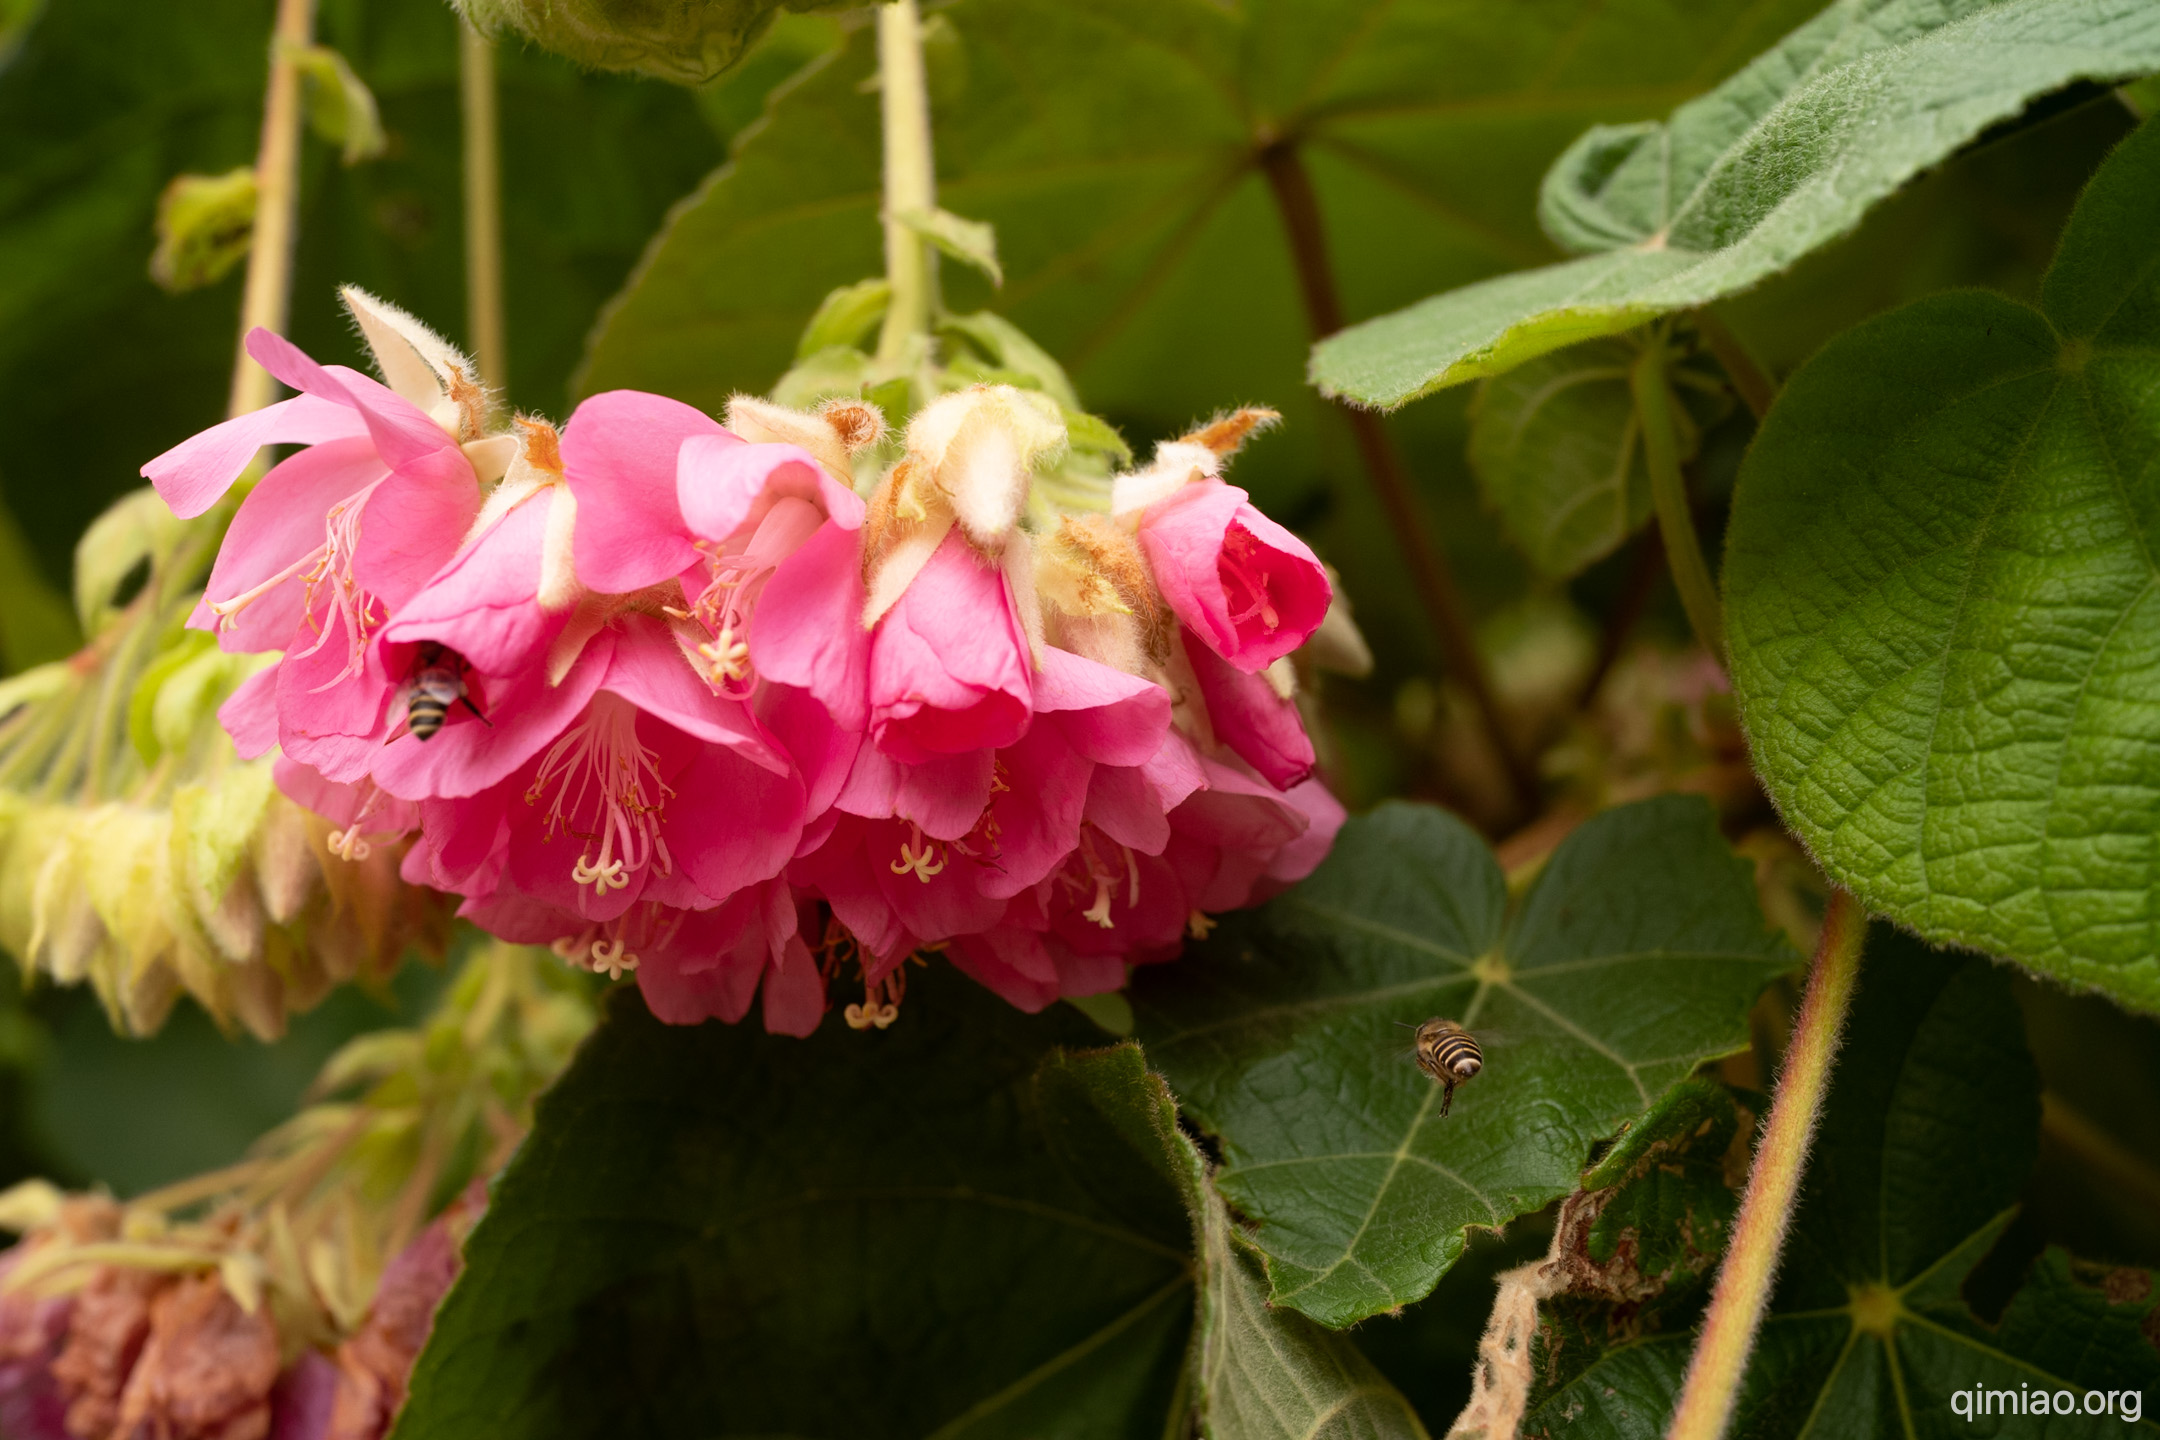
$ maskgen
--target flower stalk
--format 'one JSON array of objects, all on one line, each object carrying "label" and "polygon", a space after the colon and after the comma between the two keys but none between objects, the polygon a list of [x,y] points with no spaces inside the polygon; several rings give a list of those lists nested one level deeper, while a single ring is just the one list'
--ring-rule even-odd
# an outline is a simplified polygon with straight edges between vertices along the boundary
[{"label": "flower stalk", "polygon": [[[298,166],[303,116],[300,58],[311,43],[315,0],[279,0],[270,53],[269,76],[257,164],[258,203],[244,291],[240,329],[241,338],[258,326],[282,333],[288,320],[299,189]],[[241,347],[237,353],[228,410],[234,416],[262,408],[276,399],[276,383]]]},{"label": "flower stalk", "polygon": [[1788,1048],[1764,1136],[1757,1150],[1732,1237],[1666,1440],[1720,1440],[1731,1420],[1748,1359],[1760,1329],[1828,1087],[1832,1063],[1850,1007],[1867,928],[1867,913],[1848,891],[1832,889],[1799,1018]]},{"label": "flower stalk", "polygon": [[468,336],[483,383],[499,392],[507,389],[508,379],[503,288],[500,129],[493,42],[465,19],[459,25]]},{"label": "flower stalk", "polygon": [[1643,348],[1630,373],[1630,383],[1640,422],[1656,517],[1674,581],[1696,637],[1722,665],[1727,661],[1720,595],[1695,527],[1680,461],[1676,403],[1667,377],[1672,355],[1666,335],[1659,333]]},{"label": "flower stalk", "polygon": [[890,0],[877,8],[884,171],[883,219],[890,298],[875,358],[888,366],[901,361],[911,338],[927,332],[937,308],[936,254],[929,240],[900,217],[927,214],[935,208],[934,154],[922,43],[922,24],[915,0]]}]

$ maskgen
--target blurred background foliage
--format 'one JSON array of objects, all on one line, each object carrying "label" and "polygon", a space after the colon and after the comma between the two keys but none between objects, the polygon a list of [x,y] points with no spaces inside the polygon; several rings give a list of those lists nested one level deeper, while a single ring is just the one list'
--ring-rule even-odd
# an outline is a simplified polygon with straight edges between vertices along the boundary
[{"label": "blurred background foliage", "polygon": [[[1241,461],[1237,478],[1338,567],[1379,663],[1368,679],[1327,678],[1323,727],[1333,777],[1354,809],[1406,793],[1488,820],[1505,807],[1465,699],[1445,677],[1407,573],[1343,421],[1301,381],[1311,326],[1249,122],[1279,113],[1314,185],[1346,320],[1560,253],[1535,227],[1535,188],[1549,161],[1588,124],[1646,118],[1711,85],[1817,7],[1813,1],[1627,5],[1586,29],[1562,24],[1574,6],[1526,6],[1469,49],[1381,30],[1327,74],[1304,74],[1294,14],[1255,0],[1228,55],[1170,33],[1191,5],[1157,13],[1167,53],[1145,114],[1089,71],[1088,18],[1031,0],[959,0],[934,24],[929,53],[946,205],[997,224],[1008,277],[1002,291],[947,269],[955,309],[1004,309],[1069,366],[1084,398],[1139,448],[1231,403],[1276,404],[1291,422]],[[176,173],[220,174],[254,157],[271,0],[0,0],[0,388],[9,430],[0,469],[0,662],[11,672],[76,644],[65,595],[75,539],[151,457],[219,416],[228,384],[240,275],[176,297],[149,279],[156,201]],[[641,384],[717,409],[728,390],[770,386],[818,296],[877,268],[868,35],[846,16],[784,16],[737,69],[700,91],[587,72],[513,42],[500,47],[511,402],[560,419],[582,389]],[[226,1162],[292,1110],[323,1059],[353,1033],[414,1018],[440,983],[439,972],[409,965],[389,993],[340,992],[271,1046],[229,1041],[190,1003],[152,1041],[117,1040],[87,990],[24,992],[0,978],[0,1184],[34,1172],[130,1194]],[[374,91],[388,140],[381,158],[349,168],[321,142],[306,147],[292,337],[321,360],[365,364],[331,297],[335,283],[359,283],[458,337],[463,327],[456,20],[442,0],[322,0],[317,32]],[[1726,322],[1778,376],[1856,321],[1935,290],[1981,284],[2030,298],[2080,186],[2134,118],[2113,94],[2075,91],[1986,137],[1874,212],[1858,232],[1726,308]],[[1679,652],[1687,626],[1649,541],[1639,537],[1568,582],[1537,581],[1482,505],[1466,457],[1471,391],[1456,389],[1386,422],[1478,619],[1499,690],[1526,726],[1596,732],[1577,700],[1595,678],[1654,713],[1689,709],[1658,648]],[[2160,1150],[2160,1024],[2021,980],[2029,1036],[2055,1107],[2022,1229],[2093,1257],[2160,1264],[2160,1196],[2138,1188]],[[1430,1301],[1365,1327],[1359,1342],[1431,1418],[1458,1406],[1493,1275],[1546,1243],[1529,1232],[1474,1249]],[[1682,757],[1655,734],[1561,736],[1555,763],[1582,771],[1738,763],[1732,736],[1704,735],[1697,705]],[[1736,405],[1706,433],[1691,479],[1711,553],[1751,419]],[[998,46],[1005,26],[1055,22],[1077,27],[1067,75],[1033,75]],[[793,194],[817,201],[737,254],[708,242]],[[1772,820],[1746,784],[1719,798],[1736,838]],[[1034,101],[1053,80],[1096,108],[1046,113]],[[711,322],[748,303],[761,323]],[[1417,96],[1481,94],[1459,106]]]}]

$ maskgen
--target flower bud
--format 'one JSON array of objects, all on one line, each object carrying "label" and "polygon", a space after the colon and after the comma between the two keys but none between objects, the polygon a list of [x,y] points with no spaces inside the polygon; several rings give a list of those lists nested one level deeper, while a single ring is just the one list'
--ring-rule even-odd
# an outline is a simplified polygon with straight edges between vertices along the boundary
[{"label": "flower bud", "polygon": [[150,276],[162,289],[177,294],[214,284],[245,258],[251,246],[258,192],[254,168],[241,167],[217,176],[185,174],[173,178],[158,199],[155,226],[158,242],[149,265]]}]

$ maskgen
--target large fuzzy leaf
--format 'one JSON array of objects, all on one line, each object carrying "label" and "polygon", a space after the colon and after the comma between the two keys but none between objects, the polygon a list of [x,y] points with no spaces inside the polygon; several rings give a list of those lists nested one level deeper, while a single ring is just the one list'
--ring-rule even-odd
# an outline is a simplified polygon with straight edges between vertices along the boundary
[{"label": "large fuzzy leaf", "polygon": [[[715,1023],[691,1029],[659,1026],[629,991],[551,1095],[467,1248],[467,1271],[438,1317],[397,1436],[798,1436],[1029,1437],[1183,1434],[1190,1408],[1220,1440],[1423,1440],[1414,1412],[1345,1338],[1267,1308],[1257,1264],[1236,1237],[1164,1086],[1133,1045],[1076,1053],[1056,1046],[1100,1037],[1071,1010],[1023,1017],[949,971],[919,978],[894,1029],[865,1035],[831,1024],[806,1043]],[[1203,1338],[1188,1348],[1197,1298]]]},{"label": "large fuzzy leaf", "polygon": [[2079,81],[2119,81],[2160,67],[2160,11],[2143,0],[1840,0],[1714,91],[1677,109],[1668,124],[1593,128],[1560,159],[1547,181],[1541,210],[1549,232],[1585,257],[1447,292],[1324,341],[1314,350],[1311,375],[1324,392],[1391,408],[1440,388],[1507,371],[1535,356],[1744,291],[1854,228],[1869,207],[2035,98]]},{"label": "large fuzzy leaf", "polygon": [[1345,1336],[1329,1332],[1299,1314],[1269,1307],[1261,1262],[1235,1227],[1207,1177],[1205,1162],[1178,1126],[1177,1105],[1161,1078],[1149,1072],[1139,1047],[1128,1043],[1110,1050],[1054,1055],[1038,1074],[1037,1089],[1053,1144],[1074,1174],[1121,1211],[1159,1213],[1164,1201],[1181,1203],[1194,1235],[1199,1269],[1197,1330],[1191,1358],[1193,1389],[1204,1436],[1225,1440],[1424,1440],[1426,1432],[1412,1408]]},{"label": "large fuzzy leaf", "polygon": [[2147,1010],[2160,1009],[2160,468],[2160,278],[2151,237],[2160,232],[2160,127],[2146,125],[2103,166],[2072,219],[2036,310],[1980,293],[1950,294],[1897,311],[1841,337],[1794,376],[1751,451],[1736,496],[1726,580],[1736,684],[1759,772],[1787,819],[1832,875],[1871,906],[1937,941],[1988,950]]},{"label": "large fuzzy leaf", "polygon": [[[1211,942],[1175,965],[1144,974],[1134,994],[1139,1037],[1197,1119],[1221,1139],[1223,1193],[1257,1225],[1276,1301],[1338,1326],[1420,1299],[1462,1251],[1467,1228],[1500,1226],[1573,1190],[1593,1147],[1707,1057],[1745,1046],[1745,1013],[1762,983],[1796,959],[1763,922],[1747,867],[1726,848],[1704,801],[1667,797],[1610,811],[1586,823],[1555,852],[1514,916],[1497,861],[1468,827],[1433,808],[1392,804],[1346,826],[1329,861],[1306,883],[1257,912],[1229,917]],[[1485,1071],[1456,1095],[1452,1117],[1440,1118],[1441,1091],[1412,1063],[1405,1029],[1435,1014],[1457,1019],[1483,1036]]]},{"label": "large fuzzy leaf", "polygon": [[396,1434],[403,1440],[473,1436],[1054,1436],[1162,1433],[1178,1384],[1192,1306],[1190,1234],[1180,1206],[1160,1200],[1161,1181],[1114,1162],[1078,1183],[1044,1128],[1030,1076],[1053,1044],[1099,1035],[1072,1010],[1027,1018],[943,969],[921,979],[892,1030],[863,1034],[833,1023],[805,1042],[722,1025],[664,1027],[627,991],[552,1093],[467,1247],[467,1270],[440,1313]]},{"label": "large fuzzy leaf", "polygon": [[[1772,1308],[1748,1375],[1733,1433],[1768,1440],[1807,1436],[1852,1440],[1966,1433],[2015,1437],[2160,1434],[2141,1402],[2142,1423],[2084,1410],[2087,1395],[2153,1394],[2160,1381],[2160,1352],[2152,1338],[2160,1301],[2148,1271],[2084,1265],[2052,1247],[2034,1258],[2000,1316],[1976,1315],[1963,1292],[2002,1235],[2037,1150],[2038,1084],[2005,974],[1976,959],[1956,960],[1880,928],[1871,939],[1850,1032],[1843,1047]],[[1652,1440],[1663,1433],[1694,1338],[1685,1314],[1648,1336],[1615,1311],[1611,1330],[1578,1324],[1541,1332],[1540,1374],[1566,1377],[1539,1392],[1522,1433],[1537,1440]],[[2002,1413],[2009,1395],[2022,1407],[2034,1390],[2079,1408],[2075,1418]]]}]

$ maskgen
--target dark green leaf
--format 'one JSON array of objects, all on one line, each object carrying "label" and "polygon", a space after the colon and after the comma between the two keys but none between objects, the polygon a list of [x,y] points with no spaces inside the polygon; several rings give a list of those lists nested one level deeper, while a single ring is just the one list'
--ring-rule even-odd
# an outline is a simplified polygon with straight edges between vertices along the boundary
[{"label": "dark green leaf", "polygon": [[2160,275],[2150,263],[2160,216],[2160,127],[2146,126],[2111,158],[2078,206],[2036,310],[1975,292],[1922,301],[1841,337],[1793,377],[1750,454],[1736,497],[1726,578],[1736,686],[1759,770],[1784,814],[1832,876],[1871,906],[1934,940],[1992,951],[2146,1009],[2160,1009],[2155,833],[2160,821],[2160,573],[2153,560],[2160,489]]},{"label": "dark green leaf", "polygon": [[[1161,1078],[1148,1072],[1139,1046],[1126,1043],[1112,1050],[1054,1055],[1037,1075],[1037,1091],[1052,1142],[1073,1175],[1120,1215],[1160,1217],[1163,1202],[1181,1203],[1200,1250],[1200,1325],[1193,1356],[1195,1391],[1203,1434],[1223,1440],[1389,1440],[1424,1440],[1426,1432],[1411,1407],[1345,1336],[1330,1333],[1297,1313],[1270,1308],[1263,1265],[1232,1224],[1222,1200],[1208,1183],[1203,1158],[1178,1128],[1176,1103]],[[1125,1193],[1105,1193],[1101,1186],[1109,1176],[1124,1177]]]},{"label": "dark green leaf", "polygon": [[[1481,384],[1472,412],[1469,458],[1487,504],[1499,514],[1503,529],[1539,571],[1552,578],[1568,579],[1614,550],[1649,518],[1652,498],[1628,376],[1640,347],[1624,338],[1611,337],[1541,357]],[[1681,461],[1694,459],[1702,426],[1720,417],[1730,402],[1717,380],[1693,365],[1674,366]]]},{"label": "dark green leaf", "polygon": [[635,71],[688,86],[713,81],[737,62],[782,7],[783,0],[675,0],[657,5],[648,0],[459,0],[460,8],[486,29],[505,27],[585,67]]},{"label": "dark green leaf", "polygon": [[[1796,959],[1763,922],[1747,867],[1731,855],[1702,800],[1666,797],[1607,812],[1586,823],[1557,850],[1512,918],[1498,862],[1470,829],[1437,809],[1392,804],[1348,825],[1316,876],[1259,911],[1225,918],[1221,932],[1178,965],[1143,973],[1134,997],[1139,1037],[1196,1117],[1222,1140],[1225,1162],[1218,1181],[1231,1202],[1260,1224],[1255,1240],[1268,1257],[1274,1299],[1338,1326],[1421,1298],[1461,1252],[1469,1226],[1498,1226],[1572,1191],[1593,1146],[1707,1058],[1745,1046],[1745,1013],[1763,982]],[[1486,1067],[1440,1119],[1441,1090],[1411,1062],[1408,1026],[1437,1014],[1457,1019],[1482,1035]]]},{"label": "dark green leaf", "polygon": [[[130,0],[50,0],[0,80],[0,382],[10,414],[7,495],[51,581],[63,582],[73,541],[105,503],[139,484],[144,461],[222,416],[237,336],[240,276],[181,298],[162,294],[148,277],[157,196],[177,173],[221,173],[255,159],[273,8],[258,0],[143,5]],[[618,286],[663,213],[720,155],[691,95],[660,86],[585,74],[533,50],[510,45],[500,56],[511,397],[520,405],[558,413],[566,406],[566,376],[603,300]],[[333,287],[352,281],[409,308],[455,339],[464,325],[456,18],[440,0],[322,0],[317,29],[376,94],[392,148],[381,160],[349,170],[320,140],[305,140],[292,335],[320,359],[366,366]]]},{"label": "dark green leaf", "polygon": [[1068,1007],[1028,1018],[942,968],[919,979],[892,1030],[865,1034],[830,1024],[806,1042],[765,1035],[747,1026],[662,1027],[628,991],[555,1089],[467,1247],[467,1271],[440,1313],[397,1433],[401,1440],[456,1436],[1156,1436],[1176,1407],[1192,1307],[1191,1227],[1161,1151],[1145,1097],[1094,1105],[1072,1059],[1031,1080],[1054,1043],[1094,1044],[1101,1033]]},{"label": "dark green leaf", "polygon": [[1553,166],[1541,207],[1548,230],[1566,246],[1596,254],[1445,293],[1322,342],[1313,353],[1312,376],[1323,392],[1390,408],[1445,386],[1503,372],[1535,356],[1742,292],[1852,229],[1870,206],[2035,98],[2081,80],[2117,81],[2160,68],[2160,11],[2140,0],[1841,0],[1712,93],[1679,108],[1665,125],[1599,126],[1586,134]]},{"label": "dark green leaf", "polygon": [[[943,206],[994,223],[1007,282],[1001,291],[947,267],[955,309],[991,303],[1067,365],[1085,403],[1141,437],[1172,435],[1228,404],[1267,403],[1286,412],[1285,432],[1240,461],[1239,481],[1279,508],[1339,461],[1301,371],[1310,330],[1261,160],[1269,146],[1293,145],[1311,174],[1345,310],[1353,317],[1405,302],[1439,282],[1463,282],[1551,255],[1532,221],[1534,175],[1585,122],[1644,114],[1699,91],[1808,10],[1814,0],[1675,6],[1660,0],[1509,6],[1442,0],[1316,6],[1293,0],[1224,8],[1210,0],[1118,0],[1079,7],[1042,0],[965,0],[943,10],[929,60]],[[593,343],[585,387],[640,386],[714,408],[733,390],[765,391],[787,366],[804,320],[830,290],[880,270],[877,125],[871,35],[861,31],[834,61],[779,97],[768,122],[676,217]]]},{"label": "dark green leaf", "polygon": [[[1771,1311],[1751,1367],[1733,1433],[1750,1437],[1837,1436],[1840,1440],[1971,1433],[2018,1437],[2160,1433],[2149,1414],[2140,1427],[2081,1413],[2077,1419],[1960,1415],[1979,1392],[2069,1391],[2081,1407],[2088,1392],[2153,1391],[2160,1378],[2160,1352],[2151,1336],[2160,1303],[2148,1271],[2083,1266],[2052,1248],[2037,1258],[1999,1319],[1975,1315],[1962,1291],[1996,1242],[2035,1158],[2039,1112],[2036,1077],[2005,975],[1977,959],[1957,960],[1879,927],[1871,938],[1852,1024],[1841,1054]],[[1610,1342],[1574,1315],[1541,1331],[1544,1381],[1524,1435],[1646,1439],[1662,1434],[1692,1342],[1687,1316],[1672,1317],[1661,1334],[1627,1337],[1583,1365],[1584,1351]]]}]

